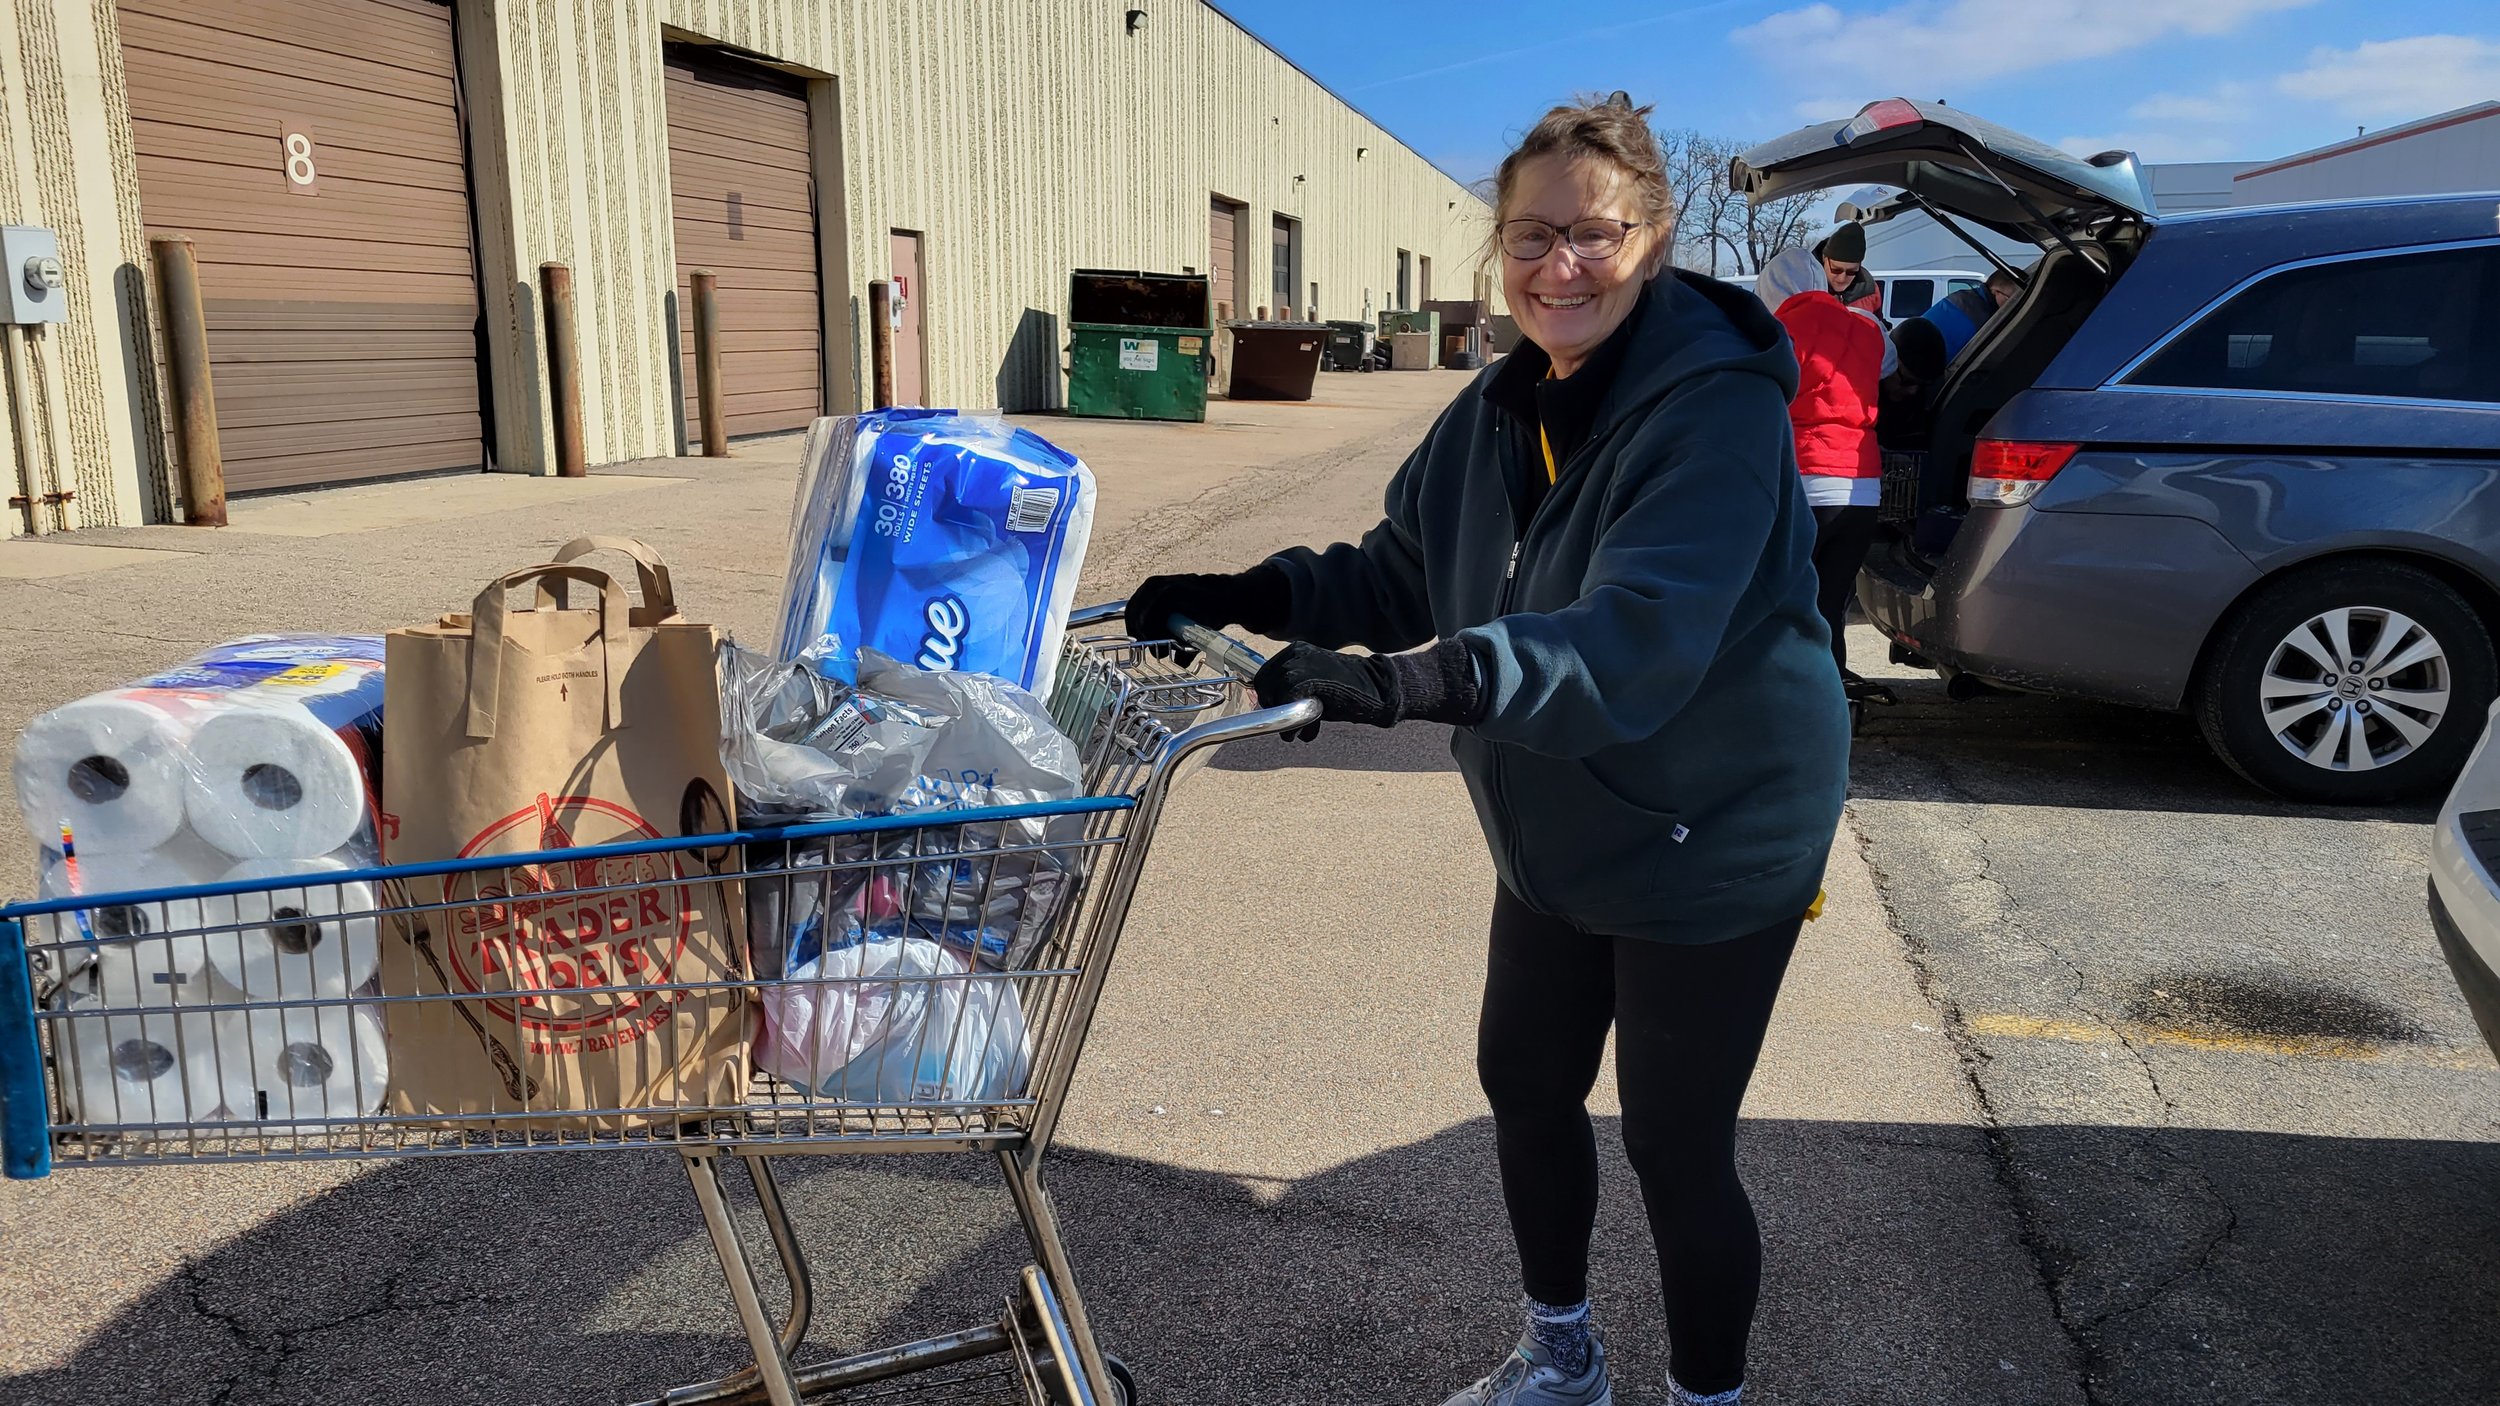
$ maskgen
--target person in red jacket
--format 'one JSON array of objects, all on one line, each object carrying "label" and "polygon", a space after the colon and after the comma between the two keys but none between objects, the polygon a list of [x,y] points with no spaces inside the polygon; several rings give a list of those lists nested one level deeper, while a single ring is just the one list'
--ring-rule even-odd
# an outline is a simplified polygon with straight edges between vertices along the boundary
[{"label": "person in red jacket", "polygon": [[1825,269],[1809,250],[1793,249],[1775,256],[1759,274],[1755,288],[1788,333],[1800,370],[1798,389],[1789,409],[1798,461],[1817,528],[1812,560],[1818,575],[1817,607],[1830,627],[1833,656],[1855,701],[1859,679],[1847,669],[1844,627],[1846,605],[1872,540],[1880,491],[1880,462],[1875,429],[1887,336],[1876,322],[1847,308],[1830,291]]}]

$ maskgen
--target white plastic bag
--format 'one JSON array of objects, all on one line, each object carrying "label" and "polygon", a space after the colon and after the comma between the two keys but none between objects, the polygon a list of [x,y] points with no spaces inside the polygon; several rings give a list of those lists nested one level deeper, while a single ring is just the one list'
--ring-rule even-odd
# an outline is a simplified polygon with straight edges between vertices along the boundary
[{"label": "white plastic bag", "polygon": [[846,1102],[885,1104],[988,1101],[1020,1095],[1031,1057],[1020,1002],[1008,976],[975,973],[962,954],[923,938],[902,936],[889,924],[885,930],[833,947],[796,966],[787,979],[763,990],[762,1028],[754,1050],[759,1068],[817,1095]]}]

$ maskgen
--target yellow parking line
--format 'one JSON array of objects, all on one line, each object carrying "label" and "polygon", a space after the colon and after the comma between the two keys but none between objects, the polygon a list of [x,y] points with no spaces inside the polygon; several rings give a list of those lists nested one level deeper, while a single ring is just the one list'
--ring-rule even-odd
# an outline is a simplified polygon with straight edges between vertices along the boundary
[{"label": "yellow parking line", "polygon": [[[2452,1069],[2489,1068],[2489,1062],[2455,1058],[2363,1042],[2317,1037],[2289,1037],[2248,1034],[2214,1034],[2132,1023],[2123,1027],[2126,1038],[2138,1044],[2218,1052],[2380,1063],[2394,1063]],[[2002,1038],[2038,1040],[2087,1045],[2119,1044],[2119,1032],[2106,1026],[2072,1020],[2007,1013],[1985,1013],[1969,1017],[1966,1024],[1973,1034]]]}]

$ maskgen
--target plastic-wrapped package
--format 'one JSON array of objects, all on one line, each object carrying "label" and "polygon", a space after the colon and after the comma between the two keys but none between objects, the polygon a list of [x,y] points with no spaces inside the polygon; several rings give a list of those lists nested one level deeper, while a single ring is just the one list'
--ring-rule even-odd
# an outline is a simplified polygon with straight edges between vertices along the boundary
[{"label": "plastic-wrapped package", "polygon": [[[22,813],[41,850],[40,892],[48,898],[304,877],[304,883],[234,896],[104,904],[76,911],[74,921],[94,944],[68,960],[53,1004],[87,1013],[67,1023],[73,1047],[84,1052],[75,1093],[82,1106],[153,1121],[333,1117],[373,1111],[389,1069],[379,1020],[341,1006],[269,1007],[246,1018],[186,1008],[348,996],[366,984],[377,962],[372,886],[328,877],[378,864],[372,821],[382,739],[383,641],[379,636],[255,635],[224,643],[151,677],[56,708],[32,721],[18,743],[11,771]],[[79,856],[74,867],[58,848],[66,825]]]},{"label": "plastic-wrapped package", "polygon": [[975,974],[964,955],[922,937],[906,936],[895,922],[811,955],[793,967],[787,979],[763,990],[761,1030],[755,1046],[757,1067],[820,1096],[853,1102],[886,1104],[991,1100],[1020,1094],[1031,1056],[1021,1004],[1009,977]]},{"label": "plastic-wrapped package", "polygon": [[1095,492],[1093,476],[1081,460],[1025,429],[949,410],[890,409],[859,416],[817,420],[805,438],[778,654],[793,660],[827,639],[818,664],[828,676],[848,683],[864,651],[872,649],[928,670],[990,674],[1047,696],[1091,528]]},{"label": "plastic-wrapped package", "polygon": [[378,636],[259,635],[221,644],[168,671],[55,708],[31,721],[17,743],[12,770],[20,810],[36,843],[56,847],[67,824],[82,855],[152,851],[179,843],[186,831],[236,859],[306,858],[331,853],[366,835],[378,773],[383,696],[382,641]]},{"label": "plastic-wrapped package", "polygon": [[[816,671],[822,647],[785,664],[729,644],[723,649],[724,761],[744,818],[761,825],[891,814],[915,814],[1073,798],[1081,792],[1081,759],[1032,694],[991,676],[910,669],[872,650],[862,653],[856,686],[835,682]],[[878,879],[901,890],[891,900],[925,935],[977,954],[985,966],[1017,966],[1052,918],[1064,877],[1062,851],[962,856],[956,850],[1069,844],[1082,836],[1082,817],[1051,817],[800,842],[778,857],[750,847],[747,891],[757,973],[775,976],[804,958],[763,949],[863,901],[862,887]],[[763,877],[776,864],[787,877]],[[873,924],[881,914],[853,914]]]}]

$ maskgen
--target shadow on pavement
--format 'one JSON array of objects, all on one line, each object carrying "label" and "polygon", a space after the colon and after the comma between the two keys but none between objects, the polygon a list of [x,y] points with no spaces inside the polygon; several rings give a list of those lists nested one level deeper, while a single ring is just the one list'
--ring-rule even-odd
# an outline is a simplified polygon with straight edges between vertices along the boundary
[{"label": "shadow on pavement", "polygon": [[[11,1403],[621,1402],[736,1366],[742,1348],[675,1160],[613,1153],[391,1163],[238,1238],[156,1287],[62,1367],[0,1384]],[[1105,1341],[1135,1366],[1150,1403],[1250,1404],[1432,1402],[1490,1365],[1515,1331],[1514,1282],[1484,1120],[1285,1184],[1074,1151],[1054,1160],[1054,1187]],[[2034,1236],[2100,1378],[2098,1401],[2120,1404],[2404,1401],[2410,1406],[2489,1406],[2500,1382],[2500,1148],[2482,1144],[2349,1140],[2227,1132],[2051,1127],[2011,1130],[2017,1151],[2116,1166],[2150,1139],[2207,1174],[2233,1208],[2227,1229],[2162,1280],[2103,1295],[2075,1289],[2106,1270],[2092,1244]],[[2076,1347],[2051,1317],[2033,1261],[2010,1237],[2011,1214],[1984,1133],[1957,1126],[1752,1121],[1741,1144],[1771,1250],[1748,1402],[1861,1406],[1947,1402],[2080,1403]],[[780,1165],[818,1273],[817,1341],[829,1352],[965,1327],[994,1311],[1027,1253],[989,1165],[968,1157],[838,1162],[792,1157]],[[1626,1403],[1662,1402],[1663,1336],[1639,1206],[1610,1128],[1594,1280]],[[2127,1188],[2110,1179],[2107,1233],[2158,1241],[2169,1229],[2127,1220]]]},{"label": "shadow on pavement", "polygon": [[1307,743],[1268,738],[1218,749],[1209,765],[1219,770],[1257,772],[1292,769],[1408,773],[1455,772],[1457,768],[1449,750],[1450,728],[1436,724],[1412,723],[1386,729],[1356,724],[1324,723],[1317,737]]},{"label": "shadow on pavement", "polygon": [[1271,737],[1222,749],[1208,765],[1225,771],[1459,771],[1450,754],[1450,730],[1437,723],[1405,723],[1397,728],[1369,728],[1361,723],[1320,723],[1320,736],[1305,744]]},{"label": "shadow on pavement", "polygon": [[2436,799],[2392,807],[2318,807],[2272,797],[2239,777],[2211,752],[2195,722],[2187,716],[2037,695],[1993,693],[1960,702],[1948,701],[1940,679],[1887,679],[1901,702],[1871,708],[1853,747],[1851,794],[1854,799],[1932,801],[2265,816],[2302,819],[2429,821],[2436,813]]}]

